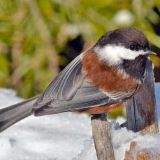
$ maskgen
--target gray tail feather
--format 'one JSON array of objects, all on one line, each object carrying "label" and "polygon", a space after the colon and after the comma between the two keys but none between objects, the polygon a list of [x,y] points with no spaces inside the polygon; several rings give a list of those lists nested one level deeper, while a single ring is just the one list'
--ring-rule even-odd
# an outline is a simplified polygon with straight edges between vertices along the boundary
[{"label": "gray tail feather", "polygon": [[32,113],[33,105],[36,101],[38,97],[39,96],[35,97],[34,97],[30,99],[19,103],[2,109],[0,109],[0,132],[1,132],[9,127],[15,123],[26,117],[30,116]]}]

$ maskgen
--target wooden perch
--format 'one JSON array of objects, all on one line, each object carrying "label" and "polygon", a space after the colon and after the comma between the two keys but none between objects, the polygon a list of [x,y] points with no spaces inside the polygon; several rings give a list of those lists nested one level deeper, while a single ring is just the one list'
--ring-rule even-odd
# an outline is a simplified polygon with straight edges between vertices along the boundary
[{"label": "wooden perch", "polygon": [[124,160],[160,160],[160,154],[158,150],[154,150],[154,152],[152,148],[149,149],[145,148],[141,148],[141,150],[138,146],[137,142],[133,141],[132,143],[131,141],[130,148],[130,149],[125,152],[125,156]]},{"label": "wooden perch", "polygon": [[97,159],[100,160],[115,160],[114,155],[113,146],[112,148],[111,134],[108,122],[107,123],[107,118],[106,114],[98,114],[96,115],[92,115],[91,121],[92,125],[92,130],[94,142],[96,150],[97,155]]},{"label": "wooden perch", "polygon": [[143,133],[157,133],[158,131],[158,124],[156,106],[155,94],[154,81],[154,75],[151,61],[148,60],[147,62],[145,74],[145,78],[143,86],[140,92],[135,95],[132,100],[131,99],[127,105],[127,126],[129,130],[132,130],[136,132],[142,130],[143,130]]}]

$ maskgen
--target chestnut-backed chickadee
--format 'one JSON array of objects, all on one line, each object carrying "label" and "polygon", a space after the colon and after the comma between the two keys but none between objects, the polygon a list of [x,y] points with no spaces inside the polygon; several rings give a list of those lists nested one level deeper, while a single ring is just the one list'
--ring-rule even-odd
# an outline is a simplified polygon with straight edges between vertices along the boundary
[{"label": "chestnut-backed chickadee", "polygon": [[138,90],[143,82],[146,63],[148,55],[155,54],[150,49],[149,43],[147,39],[143,33],[135,29],[118,29],[106,33],[105,35],[101,37],[95,45],[86,51],[82,53],[71,62],[50,84],[43,94],[28,100],[1,110],[0,111],[0,132],[16,122],[32,114],[38,116],[58,113],[71,111],[72,112],[80,112],[84,111],[93,114],[101,113],[106,112],[119,104],[124,102],[133,96]]}]

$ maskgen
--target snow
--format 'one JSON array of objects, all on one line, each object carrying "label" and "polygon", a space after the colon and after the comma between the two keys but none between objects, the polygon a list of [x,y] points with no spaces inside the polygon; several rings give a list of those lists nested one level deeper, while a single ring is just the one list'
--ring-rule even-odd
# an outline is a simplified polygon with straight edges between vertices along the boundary
[{"label": "snow", "polygon": [[[90,143],[91,139],[91,133],[90,120],[88,116],[84,115],[68,113],[62,113],[64,114],[53,115],[49,116],[37,117],[32,116],[25,119],[16,124],[0,134],[0,146],[1,150],[0,155],[0,159],[5,160],[68,160],[75,159],[86,149],[83,147],[90,147]],[[12,90],[0,89],[0,105],[2,108],[9,105],[13,104],[22,100],[21,98],[16,97],[16,93]],[[93,149],[92,152],[94,151],[94,155],[95,157],[95,152]]]},{"label": "snow", "polygon": [[[91,131],[90,117],[84,114],[68,113],[61,113],[63,114],[52,115],[48,116],[38,117],[31,116],[21,121],[0,134],[0,146],[1,150],[0,155],[0,159],[5,160],[97,160],[93,142]],[[148,135],[142,136],[138,133],[134,133],[131,131],[129,131],[125,128],[121,128],[118,126],[126,120],[120,116],[116,121],[112,121],[110,124],[112,128],[112,138],[115,155],[117,160],[123,160],[125,151],[129,149],[130,143],[132,141],[138,142],[138,150],[145,148],[150,149],[153,151],[160,151],[160,134],[152,135]],[[17,94],[12,90],[4,89],[0,89],[0,107],[2,108],[20,101],[23,100],[15,95]],[[156,92],[158,112],[160,118],[160,84],[156,84]]]}]

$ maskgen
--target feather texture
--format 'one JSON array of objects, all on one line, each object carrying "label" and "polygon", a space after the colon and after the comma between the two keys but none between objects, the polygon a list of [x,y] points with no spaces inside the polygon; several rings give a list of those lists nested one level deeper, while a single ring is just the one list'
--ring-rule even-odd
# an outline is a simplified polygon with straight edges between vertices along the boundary
[{"label": "feather texture", "polygon": [[[80,55],[75,59],[57,76],[55,80],[53,80],[44,93],[38,100],[35,105],[34,109],[35,115],[53,114],[62,112],[73,111],[71,112],[85,110],[96,107],[101,106],[108,106],[113,104],[120,103],[134,95],[137,89],[137,81],[132,82],[129,77],[122,77],[116,70],[106,66],[104,68],[104,63],[100,64],[95,56],[94,52],[89,51],[84,54],[84,56]],[[82,69],[86,68],[85,63],[89,66],[85,71]],[[90,76],[90,71],[93,71],[92,76]],[[118,78],[122,81],[117,81]],[[132,85],[127,84],[131,82]],[[87,60],[86,56],[89,55]],[[96,62],[96,65],[92,64]],[[83,62],[83,57],[85,59]]]}]

